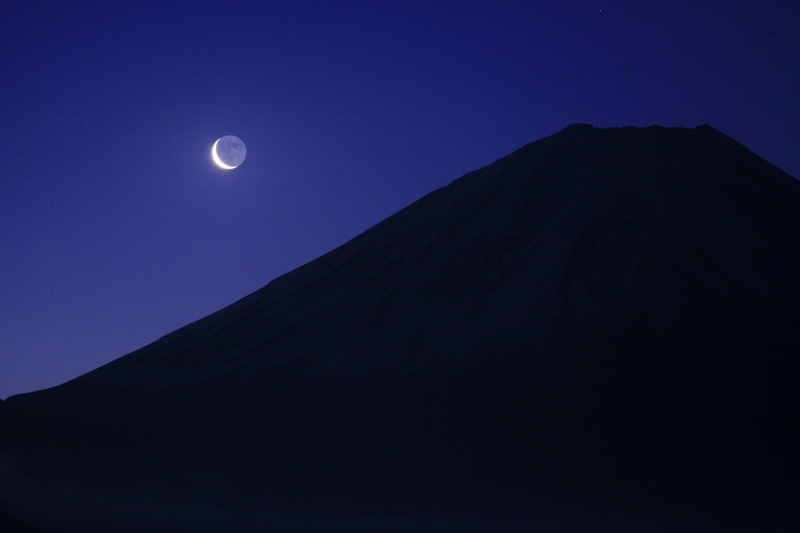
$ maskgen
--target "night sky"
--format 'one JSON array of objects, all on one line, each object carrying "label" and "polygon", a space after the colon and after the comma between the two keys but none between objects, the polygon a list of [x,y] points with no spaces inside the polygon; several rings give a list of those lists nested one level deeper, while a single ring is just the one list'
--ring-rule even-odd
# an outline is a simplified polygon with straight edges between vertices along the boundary
[{"label": "night sky", "polygon": [[[695,126],[706,122],[796,177],[800,175],[800,1],[547,1],[537,2],[443,1],[139,2],[4,2],[0,27],[0,398],[57,385],[132,351],[229,304],[341,244],[425,194],[524,145],[577,122],[600,126]],[[233,171],[214,166],[209,153],[215,140],[227,134],[239,136],[247,145],[247,160]]]}]

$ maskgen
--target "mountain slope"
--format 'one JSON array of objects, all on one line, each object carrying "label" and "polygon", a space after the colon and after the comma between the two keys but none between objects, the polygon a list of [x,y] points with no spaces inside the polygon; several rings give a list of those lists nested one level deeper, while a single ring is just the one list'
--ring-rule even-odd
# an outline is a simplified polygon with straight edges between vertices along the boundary
[{"label": "mountain slope", "polygon": [[620,300],[631,299],[634,306],[670,305],[669,293],[690,282],[704,287],[709,297],[745,307],[726,311],[747,320],[759,320],[753,309],[783,315],[782,327],[764,320],[761,326],[796,343],[800,283],[797,276],[798,183],[706,125],[692,130],[656,128],[603,130],[577,125],[518,151],[431,194],[334,251],[278,279],[242,301],[90,374],[94,380],[102,374],[171,382],[193,376],[200,379],[232,364],[259,367],[312,358],[308,372],[383,372],[392,377],[446,363],[449,354],[463,353],[488,338],[522,337],[537,341],[552,333],[558,319],[580,330],[580,312],[593,321],[613,321]]},{"label": "mountain slope", "polygon": [[501,529],[575,520],[601,531],[600,509],[624,508],[620,522],[655,528],[682,506],[696,508],[679,528],[765,525],[800,489],[797,457],[800,327],[800,186],[796,180],[712,128],[597,128],[575,125],[523,148],[428,195],[335,250],[279,278],[241,301],[60,387],[8,399],[0,405],[1,451],[33,479],[65,479],[97,491],[117,487],[124,501],[136,502],[145,497],[119,488],[134,483],[152,484],[184,501],[247,501],[301,515],[312,510],[348,523],[353,517],[395,515],[441,520],[463,515],[482,516]]}]

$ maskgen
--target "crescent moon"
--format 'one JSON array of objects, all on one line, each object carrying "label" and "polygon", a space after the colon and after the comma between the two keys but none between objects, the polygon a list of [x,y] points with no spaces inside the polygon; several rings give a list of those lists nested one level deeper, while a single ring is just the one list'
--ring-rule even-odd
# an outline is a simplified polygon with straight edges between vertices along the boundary
[{"label": "crescent moon", "polygon": [[215,163],[220,167],[224,169],[232,169],[237,168],[234,166],[229,166],[222,162],[218,156],[216,150],[217,145],[219,141],[219,138],[214,144],[211,151],[212,157]]}]

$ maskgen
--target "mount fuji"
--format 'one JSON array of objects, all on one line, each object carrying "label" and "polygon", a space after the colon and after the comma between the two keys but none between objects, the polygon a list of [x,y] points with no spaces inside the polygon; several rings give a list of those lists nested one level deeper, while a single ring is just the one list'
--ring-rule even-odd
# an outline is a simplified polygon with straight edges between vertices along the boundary
[{"label": "mount fuji", "polygon": [[795,531],[800,518],[800,182],[710,126],[597,128],[576,123],[432,192],[343,245],[219,311],[78,378],[51,389],[11,397],[0,404],[0,512],[21,531],[544,531]]}]

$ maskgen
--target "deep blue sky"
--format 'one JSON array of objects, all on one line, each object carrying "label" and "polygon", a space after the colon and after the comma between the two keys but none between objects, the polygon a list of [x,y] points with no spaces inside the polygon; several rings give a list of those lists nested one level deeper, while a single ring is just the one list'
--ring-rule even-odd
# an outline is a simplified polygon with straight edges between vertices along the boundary
[{"label": "deep blue sky", "polygon": [[[0,398],[59,384],[125,354],[241,298],[279,276],[341,244],[425,194],[524,145],[579,121],[597,126],[695,126],[706,122],[795,176],[800,176],[800,2],[778,1],[461,1],[159,2],[5,2],[0,29]],[[247,159],[239,169],[227,172],[214,167],[208,152],[215,139],[230,133],[247,144]]]}]

